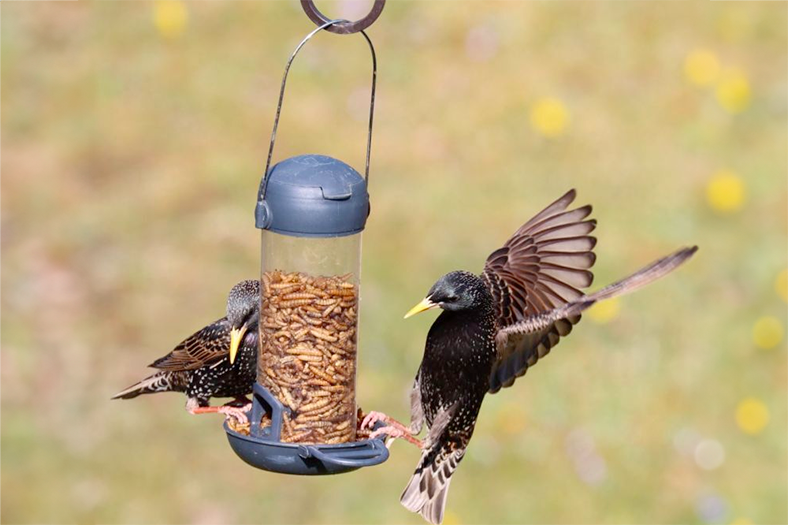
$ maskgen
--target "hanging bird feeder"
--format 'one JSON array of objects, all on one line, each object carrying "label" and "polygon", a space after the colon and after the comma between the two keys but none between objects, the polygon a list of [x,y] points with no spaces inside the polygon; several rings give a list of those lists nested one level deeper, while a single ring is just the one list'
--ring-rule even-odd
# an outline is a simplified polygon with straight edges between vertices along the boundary
[{"label": "hanging bird feeder", "polygon": [[[373,44],[364,31],[379,15],[386,1],[375,0],[371,13],[357,22],[326,19],[309,0],[301,0],[305,12],[319,26],[303,39],[286,62],[264,175],[261,181],[255,213],[256,227],[262,230],[261,279],[258,368],[248,429],[224,423],[232,449],[248,464],[265,470],[293,474],[335,474],[382,463],[389,457],[383,439],[364,439],[359,430],[355,395],[360,287],[361,236],[370,210],[368,188],[376,76],[376,59]],[[343,161],[323,155],[303,155],[283,160],[270,167],[289,69],[298,52],[314,35],[323,30],[340,34],[362,33],[368,44],[372,55],[372,82],[364,177]]]}]

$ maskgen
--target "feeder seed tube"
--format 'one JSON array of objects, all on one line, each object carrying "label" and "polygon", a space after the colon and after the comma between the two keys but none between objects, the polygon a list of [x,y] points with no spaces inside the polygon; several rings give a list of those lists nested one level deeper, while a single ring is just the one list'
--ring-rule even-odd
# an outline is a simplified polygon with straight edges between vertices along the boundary
[{"label": "feeder seed tube", "polygon": [[262,231],[262,254],[260,328],[260,354],[258,360],[257,381],[271,392],[289,411],[283,422],[281,440],[288,443],[345,443],[357,440],[357,410],[355,392],[359,300],[360,234],[328,238],[295,237]]}]

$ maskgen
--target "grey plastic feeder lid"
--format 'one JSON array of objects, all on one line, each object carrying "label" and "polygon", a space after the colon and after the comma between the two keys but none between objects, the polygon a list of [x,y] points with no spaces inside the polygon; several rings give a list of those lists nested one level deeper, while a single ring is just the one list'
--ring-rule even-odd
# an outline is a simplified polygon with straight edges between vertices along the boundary
[{"label": "grey plastic feeder lid", "polygon": [[261,181],[255,214],[256,227],[291,236],[306,237],[331,237],[351,235],[363,231],[369,211],[369,197],[364,179],[357,171],[343,162],[327,156],[310,154],[293,157],[279,162],[270,169],[268,176]]}]

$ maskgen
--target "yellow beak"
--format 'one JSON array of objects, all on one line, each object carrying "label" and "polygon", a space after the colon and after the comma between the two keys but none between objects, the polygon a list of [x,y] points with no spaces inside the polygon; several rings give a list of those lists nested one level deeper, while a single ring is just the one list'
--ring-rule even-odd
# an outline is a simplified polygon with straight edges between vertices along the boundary
[{"label": "yellow beak", "polygon": [[428,298],[424,298],[422,301],[407,312],[404,317],[406,319],[412,316],[427,310],[438,306],[438,304],[433,302]]},{"label": "yellow beak", "polygon": [[234,327],[231,331],[231,335],[230,354],[229,356],[231,365],[234,362],[239,346],[247,330],[247,326],[244,326],[239,329]]}]

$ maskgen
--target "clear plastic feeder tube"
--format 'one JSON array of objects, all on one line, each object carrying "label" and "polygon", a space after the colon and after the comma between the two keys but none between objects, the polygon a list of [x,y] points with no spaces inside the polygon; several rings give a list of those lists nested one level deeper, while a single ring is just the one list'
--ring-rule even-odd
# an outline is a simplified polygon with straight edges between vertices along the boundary
[{"label": "clear plastic feeder tube", "polygon": [[274,394],[292,412],[284,417],[281,440],[286,442],[301,443],[342,443],[356,440],[356,381],[361,249],[361,233],[339,237],[297,237],[262,231],[261,281],[262,285],[260,331],[261,353],[258,363],[258,382]]}]

